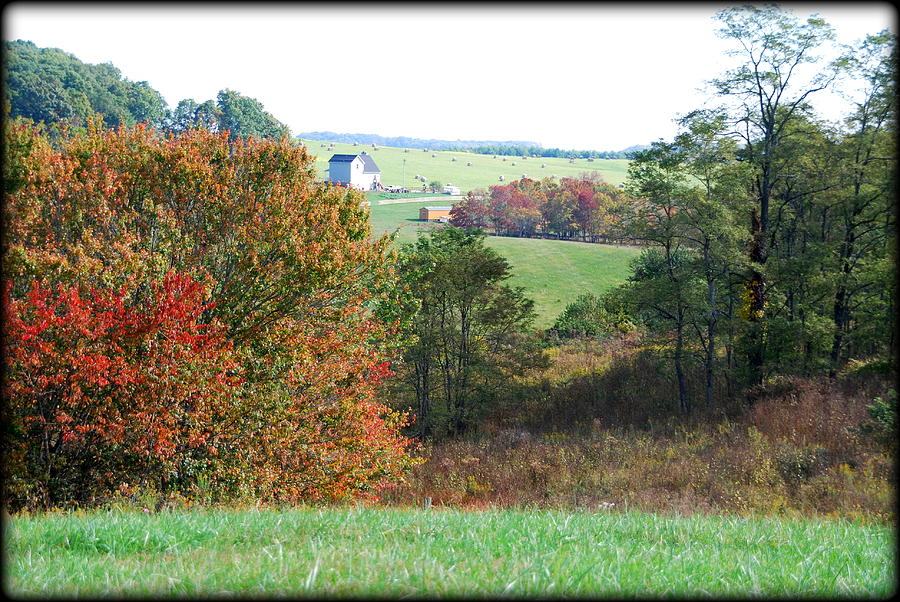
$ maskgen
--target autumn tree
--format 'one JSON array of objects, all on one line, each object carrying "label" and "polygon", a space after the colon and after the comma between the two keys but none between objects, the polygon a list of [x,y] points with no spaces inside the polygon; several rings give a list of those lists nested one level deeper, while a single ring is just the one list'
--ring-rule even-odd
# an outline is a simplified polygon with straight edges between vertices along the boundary
[{"label": "autumn tree", "polygon": [[130,300],[124,290],[92,289],[83,297],[76,285],[60,286],[54,291],[36,280],[23,300],[10,297],[11,282],[7,286],[5,302],[8,412],[6,441],[9,459],[11,494],[21,501],[50,506],[71,502],[89,503],[120,489],[135,486],[163,491],[188,488],[199,472],[216,477],[212,461],[230,440],[223,428],[235,412],[241,381],[230,342],[225,339],[220,323],[201,324],[200,317],[206,307],[203,286],[187,277],[168,274],[160,285],[154,283],[143,303]]},{"label": "autumn tree", "polygon": [[61,137],[54,146],[36,125],[13,120],[6,126],[6,143],[3,265],[13,302],[25,298],[34,279],[51,289],[74,286],[82,293],[124,289],[133,307],[146,308],[156,284],[172,272],[199,282],[210,295],[197,323],[218,324],[237,357],[243,385],[233,395],[239,401],[219,456],[232,470],[233,487],[260,497],[292,500],[367,495],[399,474],[406,462],[399,430],[405,418],[374,401],[375,387],[386,375],[387,350],[392,340],[391,326],[378,321],[372,312],[385,281],[391,280],[391,262],[385,259],[388,240],[371,241],[367,214],[356,191],[315,184],[311,156],[285,139],[231,139],[225,134],[193,129],[179,136],[163,137],[143,127],[106,130],[98,123]]},{"label": "autumn tree", "polygon": [[450,214],[450,224],[461,229],[483,229],[490,226],[490,209],[487,202],[488,194],[484,189],[476,188],[467,192],[465,199],[453,205]]}]

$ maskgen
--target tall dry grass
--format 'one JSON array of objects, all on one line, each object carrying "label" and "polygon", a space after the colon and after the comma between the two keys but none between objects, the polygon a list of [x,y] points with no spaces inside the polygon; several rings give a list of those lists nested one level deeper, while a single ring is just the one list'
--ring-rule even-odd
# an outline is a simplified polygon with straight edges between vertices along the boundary
[{"label": "tall dry grass", "polygon": [[428,461],[416,467],[407,480],[384,494],[387,503],[414,504],[427,495],[435,504],[460,507],[521,506],[573,508],[624,507],[671,514],[720,513],[821,516],[883,522],[894,521],[895,474],[893,449],[866,436],[862,427],[869,417],[866,406],[893,385],[887,376],[847,376],[835,380],[779,379],[684,418],[675,413],[666,374],[636,340],[623,339],[602,348],[578,344],[552,351],[552,365],[545,371],[522,376],[534,389],[522,404],[506,404],[468,440],[447,441],[425,446],[421,452]]}]

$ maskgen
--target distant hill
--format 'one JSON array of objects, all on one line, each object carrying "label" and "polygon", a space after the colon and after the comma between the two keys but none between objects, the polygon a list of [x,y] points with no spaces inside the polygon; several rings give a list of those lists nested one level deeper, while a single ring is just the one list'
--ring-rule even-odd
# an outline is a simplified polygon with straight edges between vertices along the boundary
[{"label": "distant hill", "polygon": [[298,138],[349,144],[375,145],[389,147],[472,152],[482,154],[515,156],[519,155],[549,157],[627,159],[630,152],[650,147],[646,145],[635,145],[620,151],[568,150],[556,148],[544,148],[541,144],[530,141],[450,140],[412,138],[403,136],[395,137],[387,137],[374,134],[350,133],[339,133],[328,131],[311,131],[298,134]]},{"label": "distant hill", "polygon": [[454,148],[499,145],[541,147],[538,143],[530,141],[494,141],[460,140],[453,141],[433,139],[422,139],[403,136],[393,137],[388,137],[375,134],[349,133],[339,133],[328,131],[301,132],[298,137],[310,139],[346,143],[373,144],[401,148],[407,148],[443,150]]}]

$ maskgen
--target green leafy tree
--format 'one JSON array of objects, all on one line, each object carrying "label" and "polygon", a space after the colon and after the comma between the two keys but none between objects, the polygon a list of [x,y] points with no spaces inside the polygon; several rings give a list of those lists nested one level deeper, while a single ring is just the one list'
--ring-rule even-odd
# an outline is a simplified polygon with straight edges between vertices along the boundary
[{"label": "green leafy tree", "polygon": [[736,48],[730,53],[743,58],[742,63],[711,82],[721,97],[732,102],[728,108],[742,143],[742,159],[754,167],[755,173],[749,183],[754,199],[750,214],[750,230],[752,238],[748,253],[749,267],[746,315],[753,326],[748,360],[755,382],[763,379],[766,348],[767,278],[765,268],[768,259],[772,233],[770,209],[775,188],[793,168],[781,151],[787,126],[798,114],[810,112],[809,100],[812,95],[828,87],[837,75],[836,69],[829,66],[819,66],[810,79],[801,79],[804,67],[817,61],[816,50],[835,37],[832,30],[821,18],[814,16],[802,22],[790,13],[775,5],[756,6],[747,4],[722,10],[716,15],[722,26],[719,31],[721,37],[735,42]]},{"label": "green leafy tree", "polygon": [[5,43],[6,56],[5,93],[10,103],[10,117],[23,117],[48,124],[67,122],[76,125],[85,125],[88,118],[97,113],[101,114],[107,127],[132,126],[138,123],[145,123],[155,127],[161,124],[167,113],[166,103],[160,94],[145,82],[134,82],[122,77],[121,72],[111,64],[92,65],[81,62],[75,56],[54,48],[39,48],[30,41],[17,40]]},{"label": "green leafy tree", "polygon": [[696,320],[693,325],[702,348],[705,377],[705,402],[707,409],[713,405],[713,383],[716,370],[718,333],[720,318],[731,320],[734,316],[733,308],[736,302],[733,276],[741,271],[744,263],[741,250],[746,238],[739,224],[739,209],[746,199],[745,183],[747,172],[746,166],[735,161],[736,146],[733,140],[726,135],[725,116],[715,111],[693,111],[680,120],[683,130],[675,139],[681,169],[700,185],[687,183],[687,189],[681,194],[678,206],[681,236],[697,257],[697,269],[705,284],[705,304],[692,314]]},{"label": "green leafy tree", "polygon": [[[834,328],[830,356],[832,374],[838,369],[845,358],[846,341],[863,343],[857,335],[875,334],[864,325],[884,324],[876,331],[893,333],[895,321],[895,277],[893,240],[896,220],[896,92],[897,58],[896,36],[885,31],[868,37],[852,48],[848,58],[849,69],[862,85],[854,110],[846,120],[846,132],[839,149],[842,183],[834,209],[836,228],[837,258],[835,287],[832,305]],[[892,344],[888,355],[894,354]]]},{"label": "green leafy tree", "polygon": [[262,104],[257,100],[227,89],[217,93],[216,106],[218,118],[218,128],[223,131],[229,131],[231,139],[252,136],[256,138],[279,138],[290,134],[289,128],[277,120],[265,110]]},{"label": "green leafy tree", "polygon": [[485,409],[485,401],[524,366],[537,361],[540,355],[535,348],[526,344],[517,349],[512,343],[521,340],[521,334],[534,319],[533,302],[525,297],[521,288],[512,288],[502,283],[510,274],[509,263],[484,243],[484,234],[447,227],[432,231],[402,249],[399,262],[400,280],[406,291],[406,334],[411,342],[404,351],[402,378],[415,390],[419,435],[425,437],[461,434],[473,425]]}]

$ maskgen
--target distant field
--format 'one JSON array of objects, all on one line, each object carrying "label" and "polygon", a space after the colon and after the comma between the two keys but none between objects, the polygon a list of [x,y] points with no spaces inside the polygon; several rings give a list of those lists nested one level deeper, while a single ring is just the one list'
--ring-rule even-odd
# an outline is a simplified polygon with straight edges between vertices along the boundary
[{"label": "distant field", "polygon": [[382,183],[386,185],[404,185],[411,190],[421,190],[421,183],[413,179],[415,175],[423,175],[428,182],[436,180],[445,185],[449,183],[459,187],[463,193],[473,188],[490,186],[499,183],[499,176],[503,174],[506,183],[519,178],[524,174],[533,179],[540,179],[554,174],[560,177],[577,177],[586,172],[597,171],[606,181],[617,185],[625,182],[629,160],[619,160],[595,159],[592,163],[585,159],[577,159],[571,164],[565,158],[534,158],[506,157],[469,153],[412,149],[407,152],[403,149],[384,147],[374,150],[371,145],[357,145],[335,142],[333,151],[327,151],[328,142],[303,139],[303,143],[316,158],[318,177],[323,180],[327,178],[328,159],[334,154],[356,154],[362,151],[368,152],[382,171]]},{"label": "distant field", "polygon": [[[328,142],[303,139],[303,143],[316,158],[316,165],[320,179],[327,177],[328,159],[334,154],[355,154],[366,150],[381,168],[383,184],[403,184],[403,161],[406,160],[405,184],[413,193],[422,194],[413,177],[418,174],[445,184],[458,185],[463,193],[473,188],[498,184],[499,175],[504,175],[507,183],[524,175],[537,179],[551,175],[577,177],[585,172],[596,171],[611,184],[625,183],[628,160],[596,160],[576,159],[573,165],[566,159],[505,157],[456,152],[390,148],[334,143],[334,151],[327,151]],[[598,294],[625,280],[629,274],[628,261],[639,252],[635,248],[535,239],[523,239],[489,236],[487,242],[514,266],[509,284],[524,287],[535,303],[537,318],[535,326],[545,328],[550,327],[557,317],[578,295],[588,292]],[[414,241],[420,230],[435,226],[418,221],[419,208],[426,205],[452,205],[458,202],[447,195],[430,195],[421,202],[390,203],[380,204],[384,200],[399,200],[399,195],[369,193],[371,220],[375,236],[398,229],[398,244]]]},{"label": "distant field", "polygon": [[[507,283],[525,288],[529,297],[534,300],[537,314],[535,326],[545,328],[550,327],[557,317],[578,295],[588,292],[599,294],[624,281],[629,274],[628,261],[640,252],[637,248],[575,242],[488,236],[487,243],[509,261],[512,266],[512,276]],[[435,226],[418,220],[418,209],[427,203],[403,203],[379,205],[376,200],[369,208],[374,234],[380,234],[398,229],[398,243],[412,242],[420,231]],[[429,198],[427,205],[453,205],[452,201]]]},{"label": "distant field", "polygon": [[14,597],[274,597],[576,597],[688,597],[889,598],[896,587],[895,535],[891,527],[832,522],[712,517],[671,518],[633,512],[483,511],[336,508],[319,510],[179,511],[150,514],[113,511],[10,518],[4,526],[6,590]]}]

